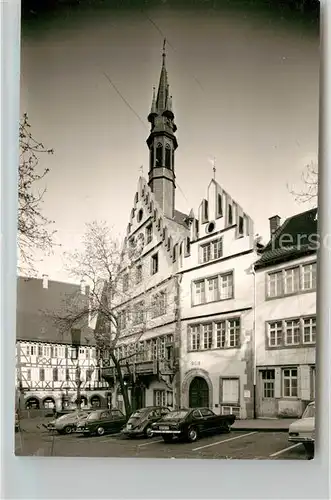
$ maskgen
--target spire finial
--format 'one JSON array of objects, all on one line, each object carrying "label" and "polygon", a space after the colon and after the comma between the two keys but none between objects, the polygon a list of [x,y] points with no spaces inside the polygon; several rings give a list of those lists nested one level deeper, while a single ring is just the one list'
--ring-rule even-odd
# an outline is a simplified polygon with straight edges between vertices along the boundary
[{"label": "spire finial", "polygon": [[139,169],[140,171],[142,177],[143,175],[143,165],[141,165]]},{"label": "spire finial", "polygon": [[165,63],[166,51],[166,39],[164,39],[163,46],[162,59],[163,57],[163,64]]},{"label": "spire finial", "polygon": [[214,156],[213,161],[213,177],[215,181],[216,175],[216,159]]}]

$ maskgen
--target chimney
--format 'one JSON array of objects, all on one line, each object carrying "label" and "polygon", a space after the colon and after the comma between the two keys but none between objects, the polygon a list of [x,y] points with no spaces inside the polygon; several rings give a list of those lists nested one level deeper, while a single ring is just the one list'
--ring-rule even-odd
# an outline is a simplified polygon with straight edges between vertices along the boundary
[{"label": "chimney", "polygon": [[80,283],[80,291],[82,295],[85,295],[86,293],[86,283],[84,279],[82,279]]},{"label": "chimney", "polygon": [[280,222],[281,220],[279,216],[277,215],[274,216],[269,218],[270,232],[270,236],[271,238],[280,226]]},{"label": "chimney", "polygon": [[48,289],[48,276],[47,274],[43,274],[42,276],[43,282],[43,287],[44,289]]}]

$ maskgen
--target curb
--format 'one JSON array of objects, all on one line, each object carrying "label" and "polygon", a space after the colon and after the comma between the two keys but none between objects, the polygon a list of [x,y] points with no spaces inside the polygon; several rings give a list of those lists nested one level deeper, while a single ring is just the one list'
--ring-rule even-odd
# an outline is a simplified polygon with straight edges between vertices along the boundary
[{"label": "curb", "polygon": [[287,428],[273,428],[269,427],[265,428],[257,427],[251,427],[233,428],[232,426],[231,431],[232,432],[249,431],[268,432],[285,432],[287,433],[289,429]]}]

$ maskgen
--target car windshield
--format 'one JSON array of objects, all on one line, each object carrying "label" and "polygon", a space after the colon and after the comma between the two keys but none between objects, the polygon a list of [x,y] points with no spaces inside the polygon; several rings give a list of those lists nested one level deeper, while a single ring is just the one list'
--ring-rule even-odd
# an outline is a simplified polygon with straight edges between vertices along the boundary
[{"label": "car windshield", "polygon": [[186,410],[182,410],[178,411],[173,411],[166,414],[163,418],[164,420],[181,419],[185,418],[188,413],[188,411]]},{"label": "car windshield", "polygon": [[302,418],[308,418],[315,417],[315,405],[308,405],[305,410],[302,416]]},{"label": "car windshield", "polygon": [[88,415],[87,419],[90,420],[99,419],[99,414],[100,416],[99,412],[95,411],[93,411]]},{"label": "car windshield", "polygon": [[143,415],[147,413],[150,410],[145,409],[141,409],[139,410],[138,410],[132,414],[130,418],[139,418]]}]

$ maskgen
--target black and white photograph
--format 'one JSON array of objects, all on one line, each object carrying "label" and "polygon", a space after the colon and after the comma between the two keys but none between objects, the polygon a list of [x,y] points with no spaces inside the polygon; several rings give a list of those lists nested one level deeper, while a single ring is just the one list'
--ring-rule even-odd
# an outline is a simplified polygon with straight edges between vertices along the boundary
[{"label": "black and white photograph", "polygon": [[15,407],[15,455],[47,457],[109,457],[168,459],[277,460],[313,460],[315,449],[316,356],[318,309],[316,300],[318,253],[322,243],[318,229],[319,70],[320,63],[319,2],[314,0],[253,1],[233,0],[131,0],[22,1],[17,240],[17,285]]}]

